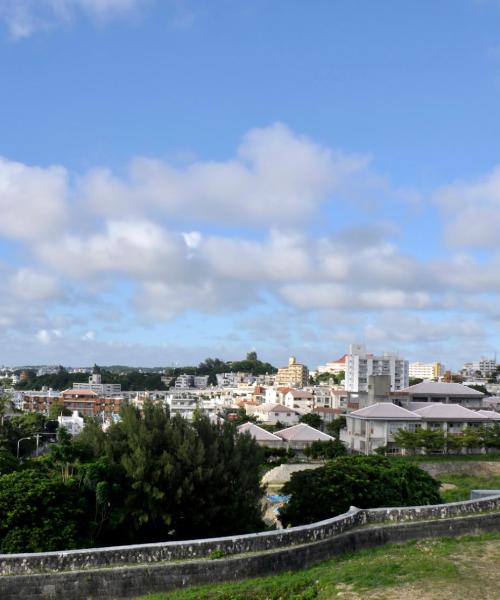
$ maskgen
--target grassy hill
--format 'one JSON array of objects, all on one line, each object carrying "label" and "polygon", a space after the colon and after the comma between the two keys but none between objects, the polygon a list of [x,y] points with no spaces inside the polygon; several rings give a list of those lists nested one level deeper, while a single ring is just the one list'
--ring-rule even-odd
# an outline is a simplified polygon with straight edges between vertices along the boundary
[{"label": "grassy hill", "polygon": [[500,597],[500,533],[488,535],[436,540],[424,540],[402,545],[390,545],[341,557],[302,571],[287,573],[278,576],[254,579],[235,583],[198,587],[170,593],[145,596],[142,600],[326,600],[334,599],[357,600],[469,600],[496,599]]}]

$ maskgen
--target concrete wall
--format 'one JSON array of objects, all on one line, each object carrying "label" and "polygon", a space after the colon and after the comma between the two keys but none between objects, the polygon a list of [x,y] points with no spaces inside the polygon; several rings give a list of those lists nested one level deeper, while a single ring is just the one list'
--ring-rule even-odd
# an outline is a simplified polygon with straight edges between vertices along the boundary
[{"label": "concrete wall", "polygon": [[[201,583],[234,580],[301,568],[345,552],[392,542],[401,542],[412,539],[466,534],[500,530],[500,495],[471,501],[443,505],[363,510],[352,508],[348,513],[319,523],[278,531],[216,539],[34,554],[0,555],[0,599],[5,600],[62,600],[68,598],[75,600],[124,598]],[[221,550],[226,556],[216,560],[202,559],[215,550]]]}]

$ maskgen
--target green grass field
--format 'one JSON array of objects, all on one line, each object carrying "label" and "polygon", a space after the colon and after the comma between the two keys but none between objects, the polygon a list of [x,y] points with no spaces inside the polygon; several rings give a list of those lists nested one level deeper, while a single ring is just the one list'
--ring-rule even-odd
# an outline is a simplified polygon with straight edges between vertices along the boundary
[{"label": "green grass field", "polygon": [[[440,482],[456,486],[454,489],[450,489],[440,492],[444,502],[452,502],[466,500],[470,499],[470,492],[474,489],[500,489],[500,475],[477,476],[460,474],[443,474],[437,477]],[[499,596],[500,599],[500,591]]]},{"label": "green grass field", "polygon": [[323,600],[331,599],[358,600],[466,600],[500,599],[500,534],[471,537],[420,541],[402,545],[390,545],[341,557],[301,571],[233,583],[191,588],[175,592],[145,596],[142,600]]}]

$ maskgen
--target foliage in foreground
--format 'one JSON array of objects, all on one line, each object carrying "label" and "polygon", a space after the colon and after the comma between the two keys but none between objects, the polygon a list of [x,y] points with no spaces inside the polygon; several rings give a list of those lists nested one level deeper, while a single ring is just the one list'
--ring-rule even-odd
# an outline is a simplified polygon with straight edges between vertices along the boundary
[{"label": "foliage in foreground", "polygon": [[352,504],[360,508],[372,508],[386,506],[407,506],[440,503],[441,499],[439,493],[439,483],[412,462],[401,459],[367,456],[352,455],[337,458],[317,469],[297,472],[292,475],[291,480],[283,487],[282,494],[291,495],[290,501],[280,510],[280,519],[284,526],[310,523],[331,517],[346,512]]},{"label": "foliage in foreground", "polygon": [[[447,598],[478,597],[476,598],[497,597],[498,588],[497,569],[500,534],[489,534],[480,536],[436,540],[426,540],[400,545],[389,545],[375,549],[359,551],[354,554],[342,556],[308,569],[233,583],[200,586],[168,593],[145,596],[141,600],[328,600],[345,597],[366,597],[371,591],[379,599],[405,598],[408,587],[416,588],[418,594],[412,597],[432,597],[428,593],[446,589],[449,593],[442,596]],[[480,565],[482,576],[478,577],[475,570]]]},{"label": "foliage in foreground", "polygon": [[172,539],[188,539],[250,532],[262,529],[260,471],[263,458],[261,449],[249,435],[237,435],[232,424],[212,425],[206,417],[198,416],[192,424],[180,417],[171,418],[162,406],[146,403],[143,415],[130,405],[124,409],[121,422],[114,424],[104,433],[95,422],[89,422],[80,437],[74,440],[62,429],[58,443],[53,445],[48,456],[27,463],[18,471],[0,476],[0,550],[4,552],[40,551],[91,546],[162,541]]}]

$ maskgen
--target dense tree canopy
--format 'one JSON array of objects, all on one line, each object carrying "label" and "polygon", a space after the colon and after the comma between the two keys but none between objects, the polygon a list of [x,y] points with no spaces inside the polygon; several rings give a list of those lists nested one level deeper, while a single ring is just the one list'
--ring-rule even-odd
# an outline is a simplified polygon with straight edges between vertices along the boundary
[{"label": "dense tree canopy", "polygon": [[403,506],[440,503],[439,483],[413,463],[402,459],[355,455],[336,458],[321,468],[294,473],[290,481],[283,487],[283,494],[291,495],[290,501],[280,512],[280,519],[284,526],[310,523],[331,517],[346,512],[351,505],[361,508],[371,508],[385,506]]},{"label": "dense tree canopy", "polygon": [[[161,373],[156,373],[144,372],[137,370],[128,370],[124,372],[119,372],[108,370],[104,368],[99,368],[103,383],[119,383],[124,391],[137,390],[164,390],[167,388],[161,380]],[[61,390],[71,388],[74,383],[80,383],[88,381],[88,375],[80,373],[69,373],[64,367],[60,367],[58,373],[37,376],[35,371],[31,370],[27,371],[27,378],[16,384],[16,388],[22,390],[39,390],[45,387]]]},{"label": "dense tree canopy", "polygon": [[89,421],[79,438],[73,439],[63,430],[59,431],[58,442],[52,445],[48,455],[25,463],[20,471],[11,454],[0,458],[0,501],[0,547],[6,552],[60,549],[93,545],[110,545],[237,534],[262,529],[260,467],[264,459],[262,450],[249,435],[238,435],[233,424],[215,425],[199,414],[192,424],[178,416],[171,418],[163,406],[146,403],[142,414],[130,405],[124,408],[121,421],[103,432],[96,422]]}]

